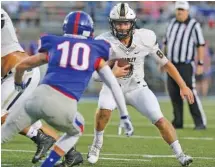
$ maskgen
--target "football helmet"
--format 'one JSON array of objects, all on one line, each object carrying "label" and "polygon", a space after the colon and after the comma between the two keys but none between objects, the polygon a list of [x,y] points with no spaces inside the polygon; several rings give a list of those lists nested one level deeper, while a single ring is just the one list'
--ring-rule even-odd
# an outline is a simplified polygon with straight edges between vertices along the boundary
[{"label": "football helmet", "polygon": [[[118,38],[119,39],[123,39],[133,35],[133,32],[135,28],[136,19],[136,15],[134,11],[134,10],[129,7],[128,3],[119,3],[115,5],[110,12],[109,18],[109,22],[111,30],[112,30],[112,34]],[[117,30],[116,25],[117,22],[130,22],[131,24],[130,28],[126,30]]]},{"label": "football helmet", "polygon": [[75,11],[70,13],[65,17],[63,25],[63,31],[65,34],[69,34],[80,35],[87,37],[92,37],[93,35],[94,30],[94,26],[92,18],[86,13],[82,11]]}]

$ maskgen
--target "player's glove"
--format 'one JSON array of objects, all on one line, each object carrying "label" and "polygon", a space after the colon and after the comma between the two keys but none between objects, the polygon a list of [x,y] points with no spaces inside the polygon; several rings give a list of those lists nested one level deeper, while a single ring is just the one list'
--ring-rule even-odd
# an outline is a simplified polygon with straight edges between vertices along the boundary
[{"label": "player's glove", "polygon": [[124,128],[124,132],[127,137],[128,135],[128,137],[133,135],[134,129],[132,124],[128,116],[121,116],[120,125],[120,127]]},{"label": "player's glove", "polygon": [[22,82],[21,84],[15,83],[14,82],[15,90],[17,90],[17,91],[22,93],[26,87],[25,83]]}]

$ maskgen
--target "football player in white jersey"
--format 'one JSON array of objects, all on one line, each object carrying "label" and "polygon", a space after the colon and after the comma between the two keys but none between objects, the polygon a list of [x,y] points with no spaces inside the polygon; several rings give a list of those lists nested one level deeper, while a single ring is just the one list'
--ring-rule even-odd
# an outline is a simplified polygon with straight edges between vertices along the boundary
[{"label": "football player in white jersey", "polygon": [[[160,50],[156,41],[156,36],[154,32],[150,30],[142,28],[140,29],[135,29],[136,14],[129,6],[127,3],[119,3],[111,9],[109,21],[111,29],[111,32],[102,33],[98,38],[107,40],[111,44],[112,52],[110,59],[118,59],[120,58],[127,59],[134,68],[130,72],[123,67],[119,67],[116,62],[113,71],[113,72],[117,78],[125,97],[127,104],[132,106],[143,115],[147,117],[159,130],[164,140],[169,144],[181,165],[186,166],[193,162],[192,157],[185,155],[177,138],[176,132],[171,123],[163,116],[157,99],[152,91],[148,87],[144,79],[144,58],[148,55],[152,56],[168,73],[177,83],[179,86],[182,99],[186,98],[191,105],[194,101],[192,91],[187,86],[174,66],[164,55],[161,50]],[[98,160],[100,151],[102,147],[104,130],[110,118],[112,111],[116,108],[116,104],[110,91],[104,83],[100,92],[98,104],[98,109],[96,113],[96,118],[94,138],[92,146],[88,154],[88,161],[94,165]],[[98,79],[96,74],[93,76]]]},{"label": "football player in white jersey", "polygon": [[[24,92],[20,92],[18,91],[20,87],[23,87],[23,85],[16,85],[16,88],[14,88],[14,68],[17,64],[23,60],[28,57],[28,56],[20,45],[17,38],[12,22],[8,14],[2,9],[1,10],[1,68],[1,124],[3,124],[6,118],[9,113],[20,109],[21,105],[30,94],[34,91],[38,84],[40,80],[40,72],[38,68],[35,68],[25,73],[24,79],[27,85],[27,86]],[[37,145],[37,150],[32,160],[33,164],[34,163],[38,162],[46,153],[56,140],[58,137],[56,133],[52,130],[46,126],[42,125],[41,121],[38,121],[29,127],[24,129],[20,134],[24,135],[34,141]]]}]

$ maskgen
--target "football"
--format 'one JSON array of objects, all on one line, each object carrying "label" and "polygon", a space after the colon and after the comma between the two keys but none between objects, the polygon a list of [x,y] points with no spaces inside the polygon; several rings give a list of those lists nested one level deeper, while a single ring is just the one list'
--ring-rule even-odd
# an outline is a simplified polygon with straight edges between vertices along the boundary
[{"label": "football", "polygon": [[[129,62],[125,59],[121,59],[123,58],[119,59],[113,59],[108,61],[108,66],[109,64],[110,68],[114,68],[113,67],[116,61],[118,61],[118,65],[119,67],[123,67],[129,64]],[[130,69],[130,67],[127,68]]]}]

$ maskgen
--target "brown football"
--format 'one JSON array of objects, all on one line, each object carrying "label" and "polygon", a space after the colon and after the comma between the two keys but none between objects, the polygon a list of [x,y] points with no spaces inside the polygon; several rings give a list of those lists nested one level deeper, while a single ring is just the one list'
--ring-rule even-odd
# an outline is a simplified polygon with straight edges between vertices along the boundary
[{"label": "brown football", "polygon": [[[108,66],[109,64],[110,68],[114,68],[113,67],[116,61],[118,61],[118,65],[119,67],[123,67],[129,64],[129,62],[125,59],[121,59],[123,58],[119,59],[113,59],[108,61]],[[129,69],[129,68],[128,67],[128,69]]]}]

